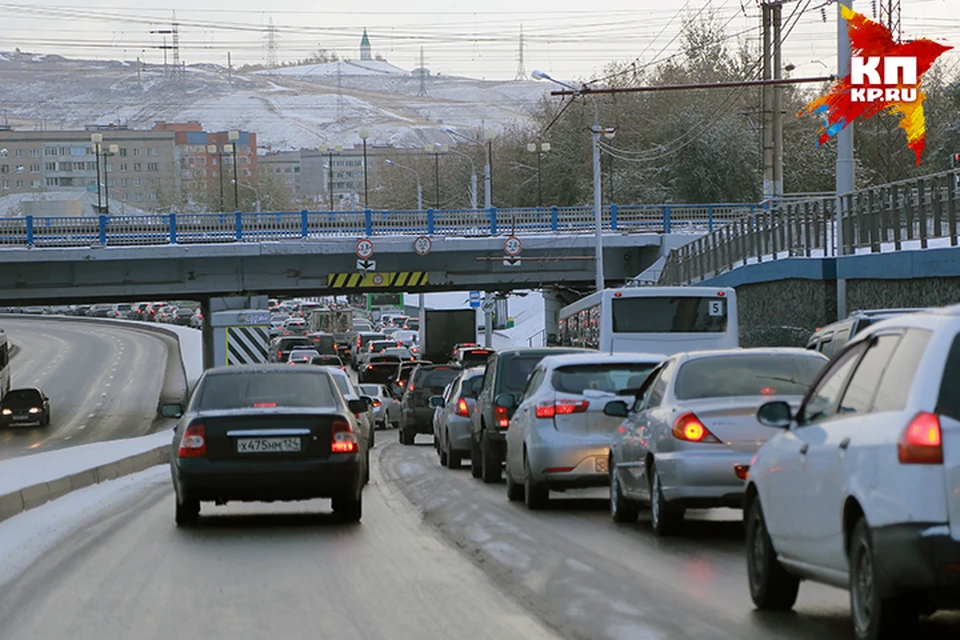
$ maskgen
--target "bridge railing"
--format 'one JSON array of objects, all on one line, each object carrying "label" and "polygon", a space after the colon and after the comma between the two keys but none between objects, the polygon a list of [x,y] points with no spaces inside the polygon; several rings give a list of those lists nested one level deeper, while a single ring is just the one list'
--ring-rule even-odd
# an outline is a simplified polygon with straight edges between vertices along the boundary
[{"label": "bridge railing", "polygon": [[[490,237],[511,234],[586,234],[595,232],[593,207],[545,207],[514,209],[396,211],[242,212],[203,214],[177,213],[164,214],[75,217],[30,216],[0,219],[0,248],[25,247],[140,246],[150,245],[212,243],[233,243],[375,236],[411,236]],[[622,233],[651,232],[657,233],[690,230],[706,233],[722,227],[752,211],[755,205],[743,204],[679,205],[614,205],[603,207],[602,224],[605,231]]]},{"label": "bridge railing", "polygon": [[789,257],[822,257],[838,255],[837,238],[842,235],[843,247],[838,251],[844,255],[936,246],[956,246],[959,240],[957,218],[960,207],[960,169],[855,191],[841,198],[843,234],[837,234],[836,197],[822,197],[785,201],[776,208],[751,213],[722,226],[686,245],[672,251],[665,262],[658,284],[665,285],[693,284],[728,271],[737,266]]}]

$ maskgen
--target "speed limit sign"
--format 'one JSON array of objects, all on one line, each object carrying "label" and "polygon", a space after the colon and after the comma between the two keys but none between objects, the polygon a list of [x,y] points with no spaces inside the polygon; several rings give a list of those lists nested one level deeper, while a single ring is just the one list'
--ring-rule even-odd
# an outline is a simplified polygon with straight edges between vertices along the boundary
[{"label": "speed limit sign", "polygon": [[419,236],[414,243],[414,249],[417,255],[424,256],[430,253],[432,249],[432,240],[427,236]]},{"label": "speed limit sign", "polygon": [[522,249],[522,241],[517,237],[512,235],[504,241],[504,251],[507,255],[512,257],[518,255]]}]

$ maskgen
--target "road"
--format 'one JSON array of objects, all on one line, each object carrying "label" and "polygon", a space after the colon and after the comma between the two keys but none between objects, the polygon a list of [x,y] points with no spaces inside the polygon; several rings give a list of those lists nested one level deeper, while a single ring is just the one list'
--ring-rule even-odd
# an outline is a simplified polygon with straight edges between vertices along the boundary
[{"label": "road", "polygon": [[179,368],[179,353],[175,340],[141,329],[104,323],[100,325],[91,322],[28,317],[4,316],[0,321],[10,340],[20,349],[11,361],[13,388],[35,386],[42,388],[50,398],[52,421],[49,427],[0,430],[0,460],[26,454],[92,442],[143,435],[153,432],[160,395],[183,388],[184,384]]},{"label": "road", "polygon": [[[503,485],[483,485],[468,472],[442,469],[425,437],[414,447],[399,446],[394,432],[382,432],[373,455],[373,478],[364,495],[365,511],[361,526],[337,524],[324,500],[300,503],[204,505],[199,528],[178,531],[173,524],[173,495],[167,470],[161,466],[135,498],[111,501],[88,525],[57,542],[14,582],[0,586],[0,637],[11,640],[59,638],[109,640],[180,637],[217,639],[302,638],[388,639],[493,638],[615,640],[746,640],[791,639],[848,640],[851,636],[847,594],[842,591],[805,582],[795,614],[759,614],[752,609],[747,592],[741,527],[734,511],[694,517],[683,537],[657,540],[643,519],[634,526],[611,523],[602,491],[586,491],[558,497],[546,511],[534,513],[506,500]],[[924,622],[917,637],[934,640],[959,637],[960,616],[942,614]]]}]

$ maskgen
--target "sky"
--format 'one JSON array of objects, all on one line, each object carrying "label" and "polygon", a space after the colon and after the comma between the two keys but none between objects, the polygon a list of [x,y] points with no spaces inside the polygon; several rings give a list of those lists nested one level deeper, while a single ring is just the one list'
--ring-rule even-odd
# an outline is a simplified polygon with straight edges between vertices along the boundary
[{"label": "sky", "polygon": [[[407,70],[417,67],[422,46],[425,66],[437,73],[507,81],[518,77],[521,28],[523,33],[524,71],[539,69],[559,78],[587,80],[602,76],[603,65],[612,61],[635,62],[642,67],[676,54],[683,20],[701,18],[711,13],[725,26],[733,49],[740,40],[757,46],[760,36],[758,0],[595,0],[589,4],[579,0],[485,0],[479,10],[461,9],[466,4],[444,0],[366,0],[354,3],[320,3],[301,0],[273,0],[266,11],[263,3],[251,0],[203,1],[168,0],[162,8],[145,8],[129,0],[52,0],[32,3],[0,2],[0,51],[20,50],[82,58],[163,61],[162,45],[172,45],[172,36],[152,32],[170,29],[174,10],[179,24],[180,56],[189,64],[208,62],[226,64],[229,51],[235,66],[266,62],[271,20],[278,61],[298,60],[321,48],[356,59],[362,30],[367,28],[374,53]],[[821,76],[834,71],[836,63],[836,5],[829,0],[788,0],[782,9],[785,27],[784,62],[795,65],[794,76]],[[928,37],[960,48],[960,0],[901,0],[903,38]],[[856,1],[853,8],[873,18],[873,7],[890,0]],[[945,65],[960,66],[960,52],[953,50],[944,57]]]}]

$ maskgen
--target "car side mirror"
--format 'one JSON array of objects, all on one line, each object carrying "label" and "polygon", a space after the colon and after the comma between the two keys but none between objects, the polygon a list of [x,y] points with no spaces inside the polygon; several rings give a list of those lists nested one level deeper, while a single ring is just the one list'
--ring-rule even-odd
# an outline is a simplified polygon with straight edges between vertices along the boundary
[{"label": "car side mirror", "polygon": [[372,397],[366,396],[361,396],[361,399],[365,404],[367,408],[366,410],[368,410],[373,407],[373,405],[374,401]]},{"label": "car side mirror", "polygon": [[766,426],[783,429],[789,428],[793,421],[794,417],[790,405],[784,401],[771,401],[760,406],[756,415],[758,422]]},{"label": "car side mirror", "polygon": [[162,417],[169,418],[180,418],[183,414],[183,408],[181,404],[177,403],[170,403],[161,405],[160,413]]},{"label": "car side mirror", "polygon": [[352,399],[348,400],[348,407],[351,412],[356,415],[367,411],[369,407],[366,401],[362,399]]},{"label": "car side mirror", "polygon": [[436,395],[438,396],[432,396],[429,401],[430,407],[435,408],[442,408],[445,404],[442,396]]},{"label": "car side mirror", "polygon": [[516,404],[516,400],[512,394],[508,393],[504,393],[497,396],[494,402],[495,406],[507,409],[509,410],[514,408]]},{"label": "car side mirror", "polygon": [[603,412],[607,416],[624,418],[628,416],[629,412],[626,402],[617,400],[608,402],[604,407]]}]

